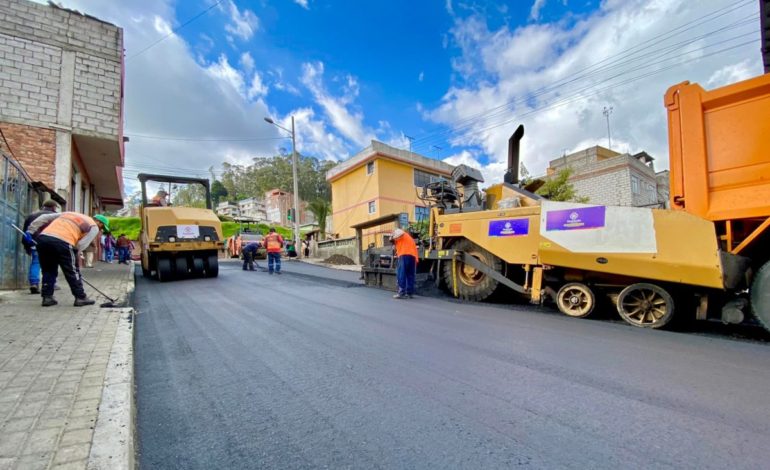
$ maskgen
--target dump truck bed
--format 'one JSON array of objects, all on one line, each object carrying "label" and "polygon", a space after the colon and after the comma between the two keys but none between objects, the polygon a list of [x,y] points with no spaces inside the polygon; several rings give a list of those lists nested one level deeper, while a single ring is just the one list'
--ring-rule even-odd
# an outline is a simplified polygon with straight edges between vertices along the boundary
[{"label": "dump truck bed", "polygon": [[668,110],[671,179],[670,198],[672,208],[686,211],[708,220],[717,221],[770,217],[770,114],[770,75],[764,75],[710,91],[704,90],[700,85],[684,82],[670,88],[665,95],[665,104]]}]

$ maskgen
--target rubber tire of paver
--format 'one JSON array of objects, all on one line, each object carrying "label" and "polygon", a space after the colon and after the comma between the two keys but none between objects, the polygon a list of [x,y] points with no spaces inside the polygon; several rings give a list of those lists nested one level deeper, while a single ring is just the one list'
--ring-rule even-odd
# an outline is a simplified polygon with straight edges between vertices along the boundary
[{"label": "rubber tire of paver", "polygon": [[172,280],[172,271],[171,260],[166,257],[158,257],[157,262],[157,274],[159,282],[166,282]]},{"label": "rubber tire of paver", "polygon": [[208,257],[206,265],[206,277],[210,278],[214,278],[218,276],[219,269],[218,262],[218,258],[216,254],[213,254]]},{"label": "rubber tire of paver", "polygon": [[[470,276],[463,272],[464,263],[458,260],[456,264],[457,270],[457,293],[460,298],[471,301],[482,301],[493,295],[500,285],[498,281],[487,275],[470,268],[475,272],[474,276]],[[503,263],[501,259],[467,239],[461,239],[449,248],[464,252],[473,256],[484,264],[500,273],[503,273]],[[442,264],[444,278],[450,293],[454,293],[453,284],[453,275],[452,270],[453,264],[451,260],[445,260]]]},{"label": "rubber tire of paver", "polygon": [[183,278],[187,277],[188,271],[188,265],[186,257],[182,256],[178,256],[174,258],[174,264],[175,276],[178,278]]},{"label": "rubber tire of paver", "polygon": [[754,277],[751,288],[750,296],[752,312],[762,326],[768,331],[770,331],[770,260],[762,266]]},{"label": "rubber tire of paver", "polygon": [[203,277],[205,270],[205,264],[203,259],[199,257],[194,257],[193,260],[192,270],[191,268],[192,274],[196,277]]},{"label": "rubber tire of paver", "polygon": [[[657,329],[665,326],[673,319],[675,312],[675,304],[672,296],[663,288],[657,285],[649,283],[637,283],[628,286],[621,291],[617,299],[617,310],[621,317],[628,323],[637,327]],[[666,308],[665,314],[651,322],[646,322],[647,314],[645,311],[640,323],[632,316],[637,313],[626,311],[625,307],[628,305],[629,297],[646,291],[656,295],[652,299],[663,301]],[[640,306],[641,309],[649,310],[645,306]]]},{"label": "rubber tire of paver", "polygon": [[[596,304],[596,299],[592,290],[587,285],[580,283],[575,282],[566,284],[560,288],[556,295],[556,303],[560,312],[570,317],[577,318],[586,318],[594,311]],[[570,310],[569,307],[573,305],[572,301],[576,294],[579,296],[582,304],[583,302],[587,305],[579,310]],[[562,297],[567,296],[566,299]]]}]

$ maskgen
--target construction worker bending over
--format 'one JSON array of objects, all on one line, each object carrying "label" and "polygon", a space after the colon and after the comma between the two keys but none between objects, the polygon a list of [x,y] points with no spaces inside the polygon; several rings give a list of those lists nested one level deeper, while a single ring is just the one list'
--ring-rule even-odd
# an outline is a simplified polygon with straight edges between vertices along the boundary
[{"label": "construction worker bending over", "polygon": [[74,306],[78,307],[95,304],[94,300],[88,298],[84,290],[77,261],[78,252],[86,249],[99,234],[100,230],[104,229],[109,230],[109,220],[102,215],[97,215],[92,218],[76,212],[65,212],[60,214],[47,214],[39,217],[30,225],[30,230],[34,232],[38,227],[48,224],[42,231],[37,240],[43,279],[42,286],[42,306],[47,307],[58,303],[53,297],[54,287],[60,266],[75,298]]},{"label": "construction worker bending over", "polygon": [[269,274],[281,274],[281,251],[284,245],[284,240],[280,234],[276,233],[275,228],[271,227],[268,234],[263,240],[266,248],[268,260],[268,270]]},{"label": "construction worker bending over", "polygon": [[39,234],[29,232],[30,225],[39,217],[46,214],[55,214],[59,207],[55,200],[49,199],[44,202],[42,210],[35,212],[27,217],[24,222],[23,230],[26,234],[22,242],[26,252],[31,258],[28,274],[29,287],[31,294],[39,294],[40,274],[40,263],[35,239]]},{"label": "construction worker bending over", "polygon": [[412,298],[415,290],[415,285],[416,265],[418,254],[416,244],[413,238],[402,229],[397,228],[393,232],[391,241],[395,246],[397,261],[397,273],[398,293],[392,297],[399,299]]},{"label": "construction worker bending over", "polygon": [[243,246],[241,253],[243,257],[243,270],[254,271],[254,265],[259,266],[254,260],[258,249],[260,245],[257,241],[252,241]]}]

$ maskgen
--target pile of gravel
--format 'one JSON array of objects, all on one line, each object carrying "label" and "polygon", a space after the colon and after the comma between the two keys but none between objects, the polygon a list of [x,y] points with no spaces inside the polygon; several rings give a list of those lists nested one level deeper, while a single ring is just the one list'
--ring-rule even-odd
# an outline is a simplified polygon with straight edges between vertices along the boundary
[{"label": "pile of gravel", "polygon": [[355,263],[353,260],[343,255],[336,254],[329,257],[322,262],[334,265],[354,265]]}]

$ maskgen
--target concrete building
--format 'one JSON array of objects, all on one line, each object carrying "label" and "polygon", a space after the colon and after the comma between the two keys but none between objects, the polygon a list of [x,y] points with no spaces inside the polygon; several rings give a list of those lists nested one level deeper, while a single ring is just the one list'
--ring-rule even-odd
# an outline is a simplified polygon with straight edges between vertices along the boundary
[{"label": "concrete building", "polygon": [[[276,188],[265,193],[264,205],[267,221],[272,224],[276,224],[286,226],[293,226],[293,222],[288,220],[289,209],[293,207],[293,193],[281,190]],[[299,200],[300,208],[298,209],[300,220],[300,224],[310,223],[314,221],[312,214],[307,211],[307,202]]]},{"label": "concrete building", "polygon": [[[428,220],[428,210],[416,195],[423,185],[442,178],[450,179],[453,166],[412,152],[392,147],[377,141],[372,141],[370,146],[327,172],[327,181],[331,183],[332,197],[332,227],[336,236],[343,238],[355,236],[355,231],[351,226],[386,215],[402,213],[407,213],[410,222]],[[384,238],[392,231],[392,227],[384,226],[364,232],[363,247],[371,243],[381,245],[385,242]]]},{"label": "concrete building", "polygon": [[230,217],[237,217],[238,215],[239,208],[237,204],[232,202],[227,201],[219,202],[215,209],[216,213],[221,216]]},{"label": "concrete building", "polygon": [[268,220],[266,215],[265,202],[253,197],[238,201],[238,208],[240,216],[241,217],[252,219],[256,221],[264,221]]},{"label": "concrete building", "polygon": [[[658,178],[654,168],[654,158],[644,152],[633,154],[622,154],[600,146],[595,146],[550,161],[546,176],[551,176],[566,168],[571,168],[573,172],[569,180],[578,195],[589,198],[589,202],[595,204],[644,207],[662,207],[661,203],[669,198],[666,188],[658,188]],[[664,198],[661,190],[665,192]]]},{"label": "concrete building", "polygon": [[25,0],[0,0],[0,125],[11,151],[32,179],[56,191],[67,203],[66,209],[90,213],[107,209],[116,209],[123,206],[122,169],[124,162],[123,127],[123,32],[121,28],[93,17],[59,7],[52,3],[45,5]]}]

